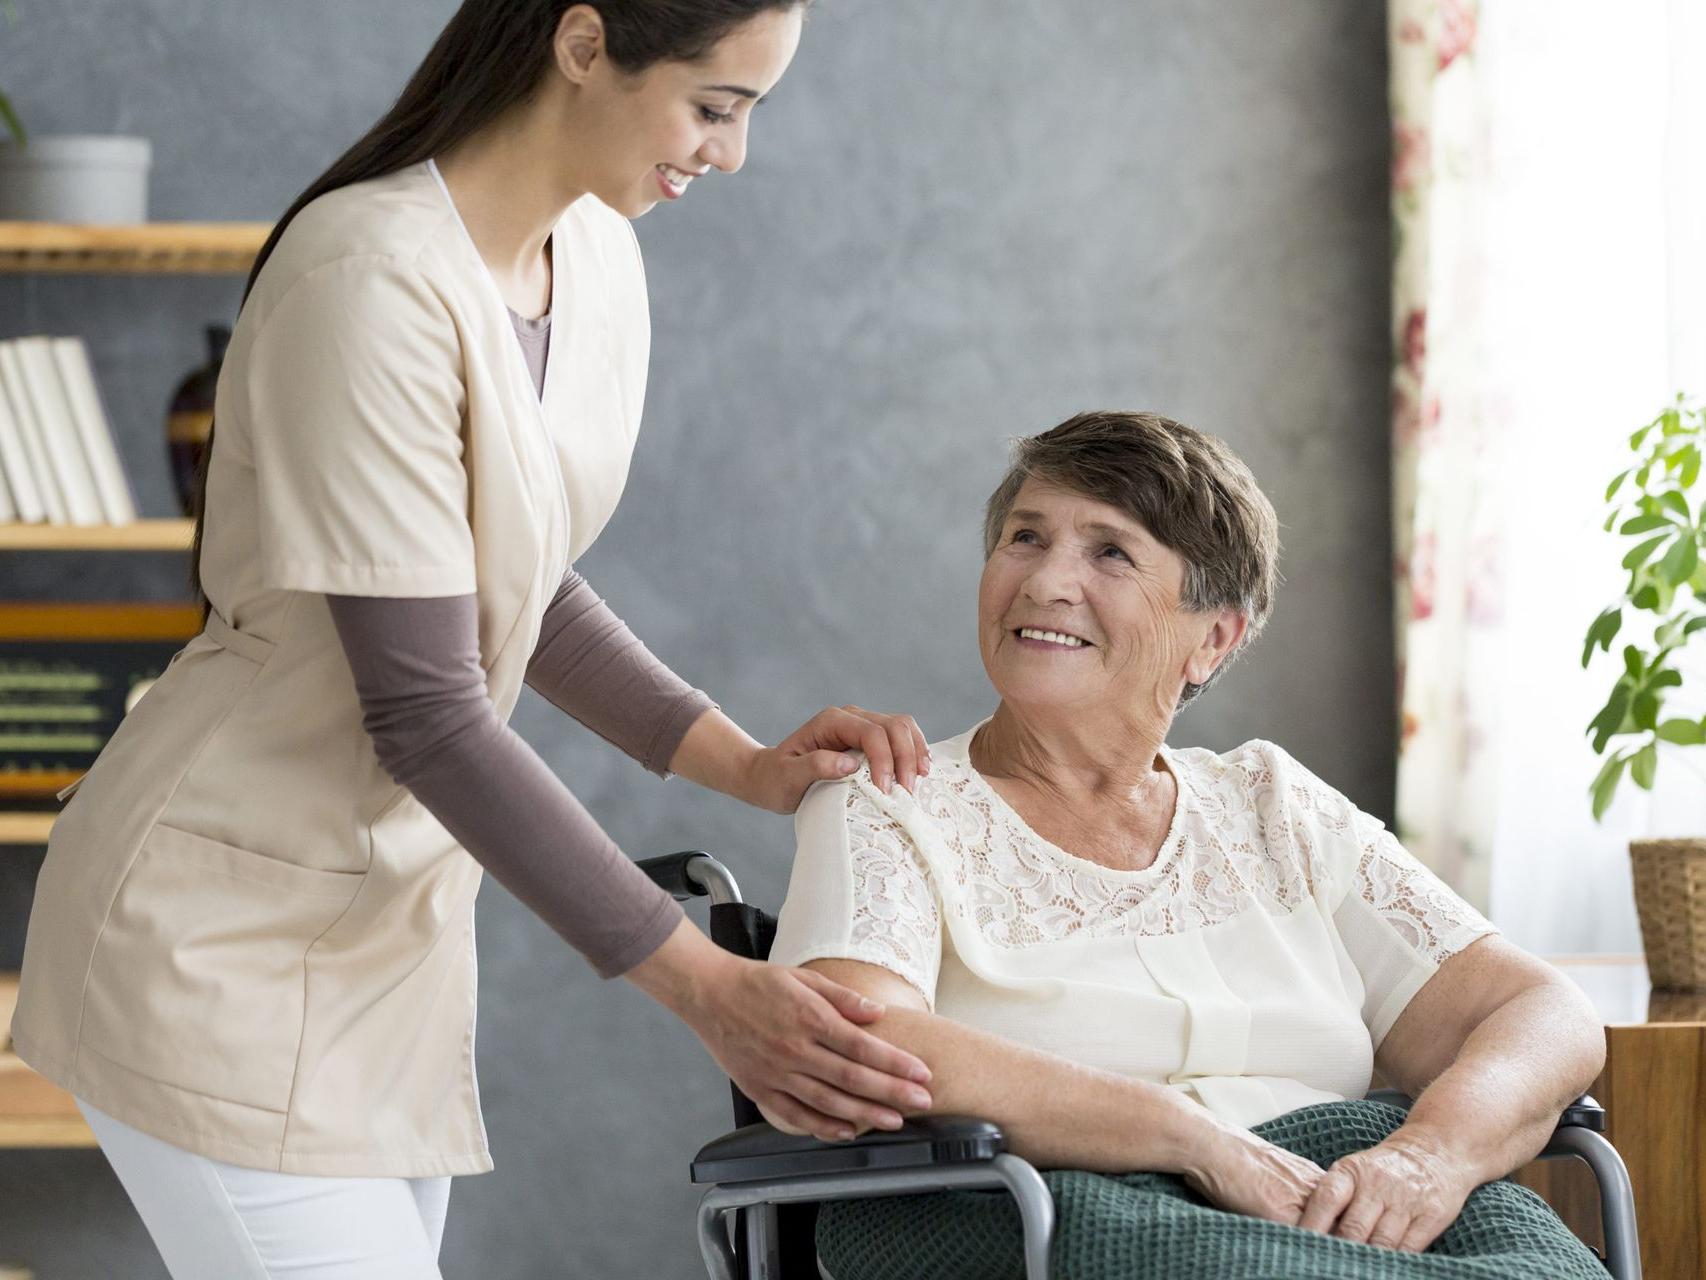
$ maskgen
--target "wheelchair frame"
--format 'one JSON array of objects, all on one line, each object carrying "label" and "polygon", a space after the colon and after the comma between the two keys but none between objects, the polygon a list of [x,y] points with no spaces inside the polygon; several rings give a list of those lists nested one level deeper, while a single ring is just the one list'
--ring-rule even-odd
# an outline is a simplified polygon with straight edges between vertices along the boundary
[{"label": "wheelchair frame", "polygon": [[[1021,1218],[1026,1280],[1048,1280],[1055,1213],[1051,1194],[1034,1165],[1006,1151],[1000,1127],[978,1118],[934,1116],[909,1121],[898,1132],[873,1131],[849,1142],[827,1144],[810,1137],[783,1134],[762,1120],[755,1106],[731,1083],[737,1129],[705,1145],[691,1162],[692,1181],[708,1186],[697,1212],[697,1232],[702,1259],[712,1280],[816,1280],[820,1275],[808,1222],[792,1221],[789,1207],[827,1201],[956,1189],[1005,1189],[1014,1199]],[[1583,1095],[1562,1113],[1554,1134],[1538,1158],[1577,1157],[1590,1167],[1598,1184],[1606,1249],[1604,1263],[1613,1280],[1641,1280],[1641,1268],[1632,1188],[1624,1161],[1604,1135],[1605,1112],[1591,1096]],[[742,900],[736,880],[724,865],[704,851],[690,850],[639,862],[640,868],[678,900],[704,896],[711,902],[713,938],[727,949],[752,959],[767,959],[774,921]],[[1373,1090],[1367,1097],[1408,1108],[1412,1100],[1397,1090]]]}]

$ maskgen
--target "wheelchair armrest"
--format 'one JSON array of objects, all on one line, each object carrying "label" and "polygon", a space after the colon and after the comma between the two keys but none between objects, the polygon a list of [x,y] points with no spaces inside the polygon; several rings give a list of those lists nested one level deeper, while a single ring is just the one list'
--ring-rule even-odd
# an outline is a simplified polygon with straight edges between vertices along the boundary
[{"label": "wheelchair armrest", "polygon": [[679,901],[698,896],[705,896],[708,891],[704,886],[688,877],[686,868],[689,862],[695,858],[709,856],[698,850],[691,850],[637,861],[637,865],[656,883]]},{"label": "wheelchair armrest", "polygon": [[969,1117],[940,1116],[912,1120],[896,1131],[875,1130],[845,1143],[823,1143],[810,1136],[786,1135],[765,1122],[746,1126],[705,1144],[691,1163],[691,1176],[694,1183],[733,1183],[882,1169],[915,1168],[989,1160],[1006,1151],[1005,1135],[995,1124]]},{"label": "wheelchair armrest", "polygon": [[[1583,1094],[1563,1110],[1556,1125],[1557,1129],[1580,1127],[1602,1134],[1606,1128],[1606,1115],[1602,1106],[1590,1094]],[[1414,1100],[1396,1089],[1377,1089],[1369,1092],[1366,1096],[1368,1100],[1384,1102],[1408,1110]]]},{"label": "wheelchair armrest", "polygon": [[1584,1128],[1597,1133],[1604,1133],[1606,1129],[1606,1114],[1602,1106],[1590,1095],[1584,1093],[1563,1110],[1556,1128],[1577,1127]]}]

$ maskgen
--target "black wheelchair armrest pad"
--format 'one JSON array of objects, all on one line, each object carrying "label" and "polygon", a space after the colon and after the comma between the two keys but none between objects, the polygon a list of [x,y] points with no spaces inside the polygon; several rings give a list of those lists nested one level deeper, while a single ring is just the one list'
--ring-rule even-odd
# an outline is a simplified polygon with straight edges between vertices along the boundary
[{"label": "black wheelchair armrest pad", "polygon": [[[1583,1094],[1563,1110],[1555,1128],[1580,1127],[1602,1134],[1606,1128],[1606,1116],[1602,1107],[1590,1094]],[[1384,1102],[1408,1110],[1414,1101],[1399,1090],[1386,1088],[1368,1091],[1367,1100]]]},{"label": "black wheelchair armrest pad", "polygon": [[1560,1117],[1557,1127],[1582,1127],[1598,1133],[1604,1133],[1606,1128],[1606,1114],[1602,1106],[1590,1094],[1583,1094],[1565,1108]]},{"label": "black wheelchair armrest pad", "polygon": [[706,895],[706,890],[686,877],[686,865],[695,858],[706,856],[700,850],[689,850],[638,861],[637,865],[656,883],[679,901]]},{"label": "black wheelchair armrest pad", "polygon": [[707,1143],[692,1161],[691,1174],[694,1183],[733,1183],[852,1172],[869,1169],[913,1168],[987,1160],[1005,1151],[1005,1136],[995,1124],[970,1117],[936,1116],[914,1119],[895,1131],[874,1130],[848,1142],[824,1143],[810,1136],[787,1135],[765,1123],[749,1125]]}]

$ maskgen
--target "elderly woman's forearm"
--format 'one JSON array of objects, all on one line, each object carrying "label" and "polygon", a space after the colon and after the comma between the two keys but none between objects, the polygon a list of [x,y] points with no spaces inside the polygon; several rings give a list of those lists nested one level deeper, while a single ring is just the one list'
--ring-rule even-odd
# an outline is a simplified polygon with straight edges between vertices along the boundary
[{"label": "elderly woman's forearm", "polygon": [[1192,1166],[1216,1123],[1210,1113],[1176,1091],[1077,1063],[929,1013],[892,1004],[867,1030],[929,1063],[933,1104],[927,1114],[975,1116],[1001,1125],[1011,1152],[1044,1167],[1071,1167],[1103,1172],[1155,1171],[1179,1173]]},{"label": "elderly woman's forearm", "polygon": [[1482,1021],[1469,1035],[1453,1063],[1421,1093],[1399,1135],[1439,1145],[1468,1166],[1479,1184],[1502,1177],[1531,1160],[1547,1143],[1561,1110],[1589,1087],[1605,1062],[1602,1026],[1589,1003],[1570,985],[1561,981],[1533,986],[1512,997]]}]

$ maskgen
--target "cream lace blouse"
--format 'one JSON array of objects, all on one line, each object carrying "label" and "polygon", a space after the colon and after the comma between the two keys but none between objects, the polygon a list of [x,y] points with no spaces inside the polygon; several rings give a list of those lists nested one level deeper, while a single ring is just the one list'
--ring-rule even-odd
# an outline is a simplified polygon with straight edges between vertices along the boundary
[{"label": "cream lace blouse", "polygon": [[885,797],[863,767],[847,780],[815,784],[796,813],[798,851],[770,959],[790,966],[821,958],[852,958],[889,969],[916,987],[938,1014],[1079,1062],[1188,1091],[1217,1114],[1247,1127],[1312,1102],[1363,1096],[1370,1083],[1373,1053],[1406,1005],[1445,959],[1495,928],[1406,851],[1382,826],[1272,743],[1255,739],[1228,753],[1161,747],[1177,783],[1176,815],[1152,866],[1125,872],[1074,856],[1036,835],[969,763],[968,746],[978,726],[931,748],[933,767],[913,797],[898,786]]}]

